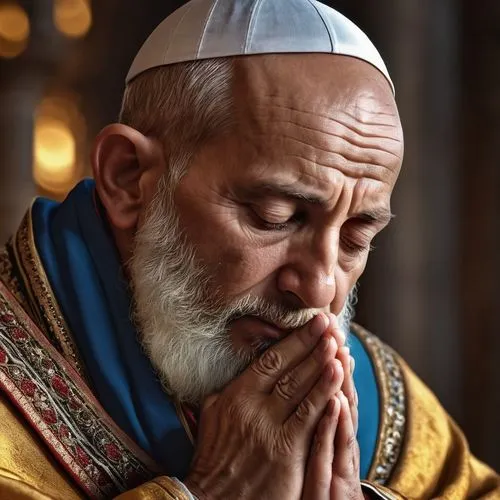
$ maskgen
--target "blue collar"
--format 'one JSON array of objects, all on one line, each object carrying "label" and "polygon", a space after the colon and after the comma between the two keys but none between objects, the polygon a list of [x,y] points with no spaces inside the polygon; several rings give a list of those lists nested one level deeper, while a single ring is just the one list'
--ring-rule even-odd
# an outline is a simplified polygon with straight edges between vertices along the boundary
[{"label": "blue collar", "polygon": [[[186,475],[193,452],[193,448],[176,414],[175,407],[163,390],[137,339],[137,333],[131,321],[131,302],[126,280],[122,273],[119,257],[105,220],[101,215],[92,180],[84,180],[76,186],[62,204],[40,198],[33,204],[32,215],[36,246],[50,283],[80,352],[94,392],[105,409],[119,426],[159,463],[164,466],[166,474],[182,478]],[[361,478],[366,478],[374,456],[379,426],[379,395],[373,364],[362,343],[352,334],[349,341],[351,352],[357,363],[354,378],[359,396],[359,421],[358,440],[360,447],[360,460]]]},{"label": "blue collar", "polygon": [[105,220],[101,216],[94,192],[94,181],[84,180],[76,186],[62,204],[40,198],[33,204],[32,215],[36,246],[52,288],[75,340],[95,394],[105,409],[119,426],[159,463],[165,467],[165,473],[182,478],[186,474],[193,452],[192,446],[176,414],[174,405],[163,390],[137,339],[137,333],[131,321],[131,301],[116,249]]}]

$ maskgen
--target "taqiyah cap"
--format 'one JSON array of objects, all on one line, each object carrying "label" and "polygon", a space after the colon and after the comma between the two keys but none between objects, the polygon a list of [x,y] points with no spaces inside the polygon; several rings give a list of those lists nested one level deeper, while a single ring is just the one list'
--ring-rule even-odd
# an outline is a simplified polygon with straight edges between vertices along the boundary
[{"label": "taqiyah cap", "polygon": [[135,57],[126,79],[127,83],[146,70],[175,63],[225,57],[277,53],[328,53],[355,57],[373,65],[386,77],[394,92],[394,87],[382,58],[368,37],[351,21],[335,10],[315,0],[191,0],[168,16],[151,34]]}]

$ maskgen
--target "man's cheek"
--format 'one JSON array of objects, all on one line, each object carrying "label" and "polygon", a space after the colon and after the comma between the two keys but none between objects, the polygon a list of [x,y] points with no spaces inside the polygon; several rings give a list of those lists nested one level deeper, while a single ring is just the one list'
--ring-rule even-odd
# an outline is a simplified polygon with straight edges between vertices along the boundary
[{"label": "man's cheek", "polygon": [[234,247],[224,250],[219,254],[215,268],[214,277],[219,287],[224,291],[226,295],[233,296],[250,293],[261,285],[269,280],[273,270],[272,264],[263,252],[253,251],[249,248],[236,248]]}]

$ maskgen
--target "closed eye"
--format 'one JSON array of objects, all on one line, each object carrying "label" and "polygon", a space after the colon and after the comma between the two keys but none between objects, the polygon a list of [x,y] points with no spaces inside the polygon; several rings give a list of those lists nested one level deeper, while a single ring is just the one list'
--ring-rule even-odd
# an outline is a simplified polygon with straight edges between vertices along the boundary
[{"label": "closed eye", "polygon": [[346,237],[342,237],[341,242],[344,248],[350,253],[355,254],[359,254],[371,251],[373,248],[370,243],[366,244],[360,244]]},{"label": "closed eye", "polygon": [[267,216],[259,212],[254,208],[250,206],[250,210],[253,221],[257,228],[268,231],[284,231],[292,229],[303,223],[305,218],[305,214],[298,212],[287,218],[280,221],[274,215],[274,220],[271,220],[272,216]]},{"label": "closed eye", "polygon": [[370,252],[373,248],[371,244],[374,237],[377,233],[372,224],[364,221],[361,222],[355,219],[351,219],[344,224],[341,230],[340,241],[343,248],[349,253],[355,255]]}]

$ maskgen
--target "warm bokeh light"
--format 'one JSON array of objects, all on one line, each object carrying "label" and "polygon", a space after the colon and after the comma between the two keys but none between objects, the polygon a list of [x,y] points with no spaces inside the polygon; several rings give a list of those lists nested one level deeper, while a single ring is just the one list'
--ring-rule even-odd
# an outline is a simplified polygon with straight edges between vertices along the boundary
[{"label": "warm bokeh light", "polygon": [[69,128],[63,121],[48,117],[42,116],[36,119],[34,134],[34,178],[37,184],[48,191],[56,192],[65,191],[74,180],[76,163],[76,145],[74,136]]},{"label": "warm bokeh light", "polygon": [[85,120],[79,108],[80,99],[78,95],[60,90],[44,97],[36,108],[35,114],[33,152],[33,178],[43,194],[59,199],[67,193],[83,175],[85,170],[86,130]]},{"label": "warm bokeh light", "polygon": [[0,6],[0,37],[1,37],[8,41],[15,42],[20,42],[28,38],[30,29],[28,16],[24,10],[19,6],[15,4],[5,4]]},{"label": "warm bokeh light", "polygon": [[12,58],[17,56],[23,52],[27,45],[30,31],[30,26],[28,17],[25,11],[19,5],[9,3],[0,5],[0,57],[7,58]]},{"label": "warm bokeh light", "polygon": [[84,36],[90,28],[92,23],[92,13],[89,0],[54,0],[54,23],[58,30],[67,36],[76,38]]}]

